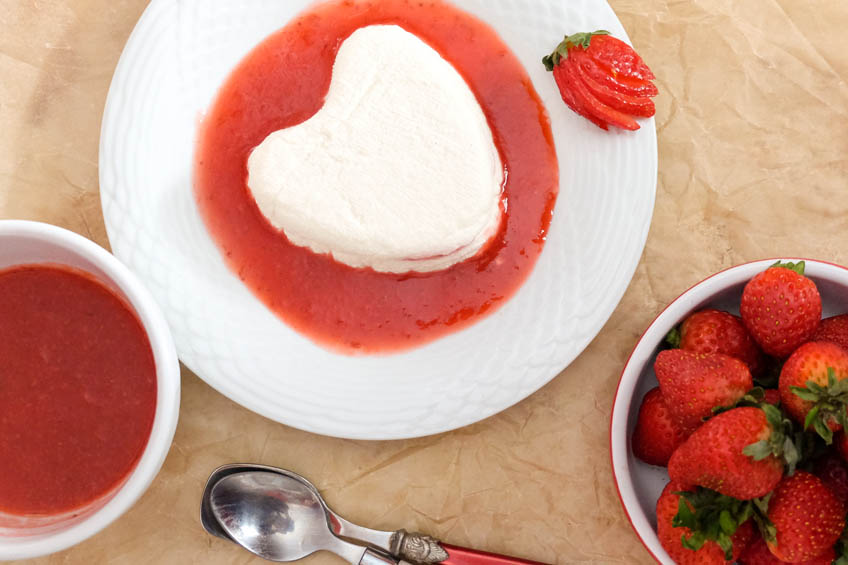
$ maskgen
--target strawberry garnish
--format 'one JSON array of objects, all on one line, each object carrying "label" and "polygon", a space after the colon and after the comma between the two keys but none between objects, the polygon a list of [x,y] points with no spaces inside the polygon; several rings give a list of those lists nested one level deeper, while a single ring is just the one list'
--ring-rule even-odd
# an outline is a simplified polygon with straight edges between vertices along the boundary
[{"label": "strawberry garnish", "polygon": [[848,404],[848,353],[836,344],[828,342],[808,342],[797,349],[784,364],[779,381],[782,406],[794,420],[804,425],[804,429],[814,429],[829,445],[832,441],[833,432],[848,428],[848,414],[845,409]]},{"label": "strawberry garnish", "polygon": [[803,261],[796,263],[777,263],[748,282],[743,291],[740,310],[743,322],[753,337],[765,352],[780,358],[786,358],[796,349],[811,338],[819,326],[822,311],[821,298],[814,282],[804,275],[805,263]]},{"label": "strawberry garnish", "polygon": [[592,38],[589,53],[598,64],[607,68],[614,77],[647,81],[653,80],[655,76],[641,58],[630,46],[618,39],[608,34],[600,34]]},{"label": "strawberry garnish", "polygon": [[686,438],[686,434],[681,429],[668,412],[665,401],[659,388],[654,388],[647,393],[643,399],[632,439],[632,447],[635,456],[646,463],[659,466],[666,466],[671,455]]},{"label": "strawberry garnish", "polygon": [[563,84],[567,84],[579,104],[590,114],[595,118],[607,124],[631,131],[639,129],[638,123],[630,116],[603,103],[592,94],[585,83],[581,80],[575,64],[570,60],[563,60],[557,69],[563,69],[563,73],[554,75],[561,77],[558,81],[561,89]]},{"label": "strawberry garnish", "polygon": [[658,95],[659,91],[653,82],[616,77],[603,68],[582,50],[576,50],[569,54],[580,68],[582,74],[589,76],[595,81],[608,87],[612,90],[630,96],[646,98],[650,98]]},{"label": "strawberry garnish", "polygon": [[565,66],[561,65],[556,67],[553,71],[555,80],[560,87],[561,96],[566,105],[576,113],[582,116],[604,130],[608,130],[608,126],[606,122],[597,117],[587,109],[580,99],[577,98],[573,90],[562,85],[567,85],[570,80]]},{"label": "strawberry garnish", "polygon": [[656,87],[649,81],[654,78],[653,74],[634,50],[627,44],[609,35],[608,31],[601,30],[588,33],[577,33],[566,37],[553,53],[543,58],[543,65],[553,73],[563,99],[570,108],[605,130],[609,124],[628,130],[636,130],[640,127],[633,117],[649,117],[655,115],[655,107],[649,97],[657,95]]},{"label": "strawberry garnish", "polygon": [[579,64],[573,64],[580,78],[584,82],[590,93],[601,102],[614,109],[626,114],[639,117],[650,117],[654,115],[656,111],[653,101],[645,97],[634,96],[613,90],[604,84],[596,81],[587,73],[582,68]]}]

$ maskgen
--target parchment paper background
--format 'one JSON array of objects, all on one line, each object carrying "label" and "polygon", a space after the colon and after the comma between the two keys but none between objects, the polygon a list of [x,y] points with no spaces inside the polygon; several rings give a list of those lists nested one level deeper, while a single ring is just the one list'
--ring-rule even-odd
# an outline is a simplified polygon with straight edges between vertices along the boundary
[{"label": "parchment paper background", "polygon": [[[484,422],[453,433],[418,440],[383,443],[336,440],[303,433],[266,420],[242,409],[184,370],[181,418],[173,448],[158,479],[131,511],[99,535],[73,549],[35,563],[131,563],[228,564],[260,562],[234,546],[206,535],[198,522],[198,498],[207,475],[217,465],[237,461],[261,462],[300,471],[321,487],[331,506],[347,518],[372,527],[421,529],[451,542],[553,563],[651,563],[620,509],[609,466],[607,434],[609,413],[619,373],[639,334],[662,307],[693,283],[718,270],[744,261],[780,255],[800,255],[848,264],[848,41],[848,4],[843,0],[610,0],[638,48],[658,76],[659,181],[657,206],[647,248],[628,292],[607,326],[581,357],[548,386],[518,406]],[[97,154],[100,119],[111,75],[127,37],[146,4],[145,0],[0,0],[0,218],[34,219],[60,225],[108,246],[98,198]],[[341,563],[325,553],[304,563]]]}]

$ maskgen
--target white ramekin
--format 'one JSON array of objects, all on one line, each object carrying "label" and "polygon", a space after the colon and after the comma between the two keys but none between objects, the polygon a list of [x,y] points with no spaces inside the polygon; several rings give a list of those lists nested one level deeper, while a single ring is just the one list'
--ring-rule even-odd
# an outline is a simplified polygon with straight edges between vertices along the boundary
[{"label": "white ramekin", "polygon": [[[775,263],[778,259],[769,259],[739,265],[717,273],[692,287],[668,305],[649,326],[636,345],[622,373],[613,406],[610,428],[610,451],[613,473],[620,499],[633,528],[645,547],[660,564],[673,565],[673,561],[662,548],[655,530],[655,506],[661,490],[668,481],[666,469],[645,464],[634,457],[630,440],[644,393],[658,385],[653,370],[654,358],[667,333],[681,322],[691,313],[702,308],[713,307],[737,313],[743,288],[752,277]],[[828,262],[807,259],[787,258],[780,261],[806,261],[805,274],[816,283],[822,298],[824,317],[848,312],[848,269]]]},{"label": "white ramekin", "polygon": [[100,531],[128,510],[146,490],[160,469],[170,448],[178,419],[180,395],[180,369],[173,341],[163,315],[152,297],[131,272],[111,254],[93,242],[75,233],[44,223],[13,220],[0,220],[0,269],[16,265],[46,263],[67,265],[87,272],[125,298],[134,309],[146,332],[154,355],[157,380],[156,410],[151,433],[144,451],[134,470],[120,486],[81,509],[55,519],[23,519],[12,528],[3,528],[0,532],[0,560],[32,558],[62,550],[81,542]]}]

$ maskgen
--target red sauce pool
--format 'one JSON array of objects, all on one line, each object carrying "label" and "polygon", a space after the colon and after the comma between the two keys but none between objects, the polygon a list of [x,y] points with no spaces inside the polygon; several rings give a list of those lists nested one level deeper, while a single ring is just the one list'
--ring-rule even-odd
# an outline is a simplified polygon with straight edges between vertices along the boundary
[{"label": "red sauce pool", "polygon": [[[315,341],[340,351],[393,352],[422,344],[469,325],[503,304],[523,283],[541,253],[557,195],[558,167],[547,113],[520,63],[491,28],[468,14],[442,1],[387,0],[373,1],[336,0],[313,7],[254,49],[226,81],[203,124],[196,155],[195,190],[201,214],[230,266],[264,304],[292,326]],[[459,71],[481,103],[508,174],[505,192],[507,212],[500,232],[485,251],[442,272],[397,275],[352,268],[293,244],[264,218],[247,188],[247,160],[250,152],[274,131],[301,123],[319,111],[328,90],[337,48],[355,29],[374,24],[397,24],[427,42]]]},{"label": "red sauce pool", "polygon": [[153,355],[146,333],[132,310],[117,295],[85,273],[59,266],[29,265],[0,271],[0,512],[17,515],[48,515],[65,513],[84,506],[120,485],[134,468],[147,443],[154,417],[157,387]]}]

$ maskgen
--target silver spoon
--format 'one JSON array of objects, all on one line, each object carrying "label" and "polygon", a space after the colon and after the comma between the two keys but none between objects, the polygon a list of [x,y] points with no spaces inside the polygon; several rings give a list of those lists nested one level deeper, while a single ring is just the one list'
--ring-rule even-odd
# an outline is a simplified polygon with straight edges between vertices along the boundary
[{"label": "silver spoon", "polygon": [[[336,552],[345,550],[345,557],[355,564],[370,565],[398,564],[407,565],[411,562],[426,565],[545,565],[533,561],[444,544],[429,536],[400,530],[392,532],[369,529],[347,521],[329,508],[316,488],[304,477],[287,470],[255,464],[235,464],[220,467],[213,472],[207,482],[201,502],[201,523],[209,533],[238,544],[263,557],[270,541],[264,539],[255,518],[247,522],[234,519],[235,514],[254,515],[258,512],[252,506],[270,504],[261,511],[265,519],[287,523],[311,541],[298,542],[292,531],[279,538],[277,531],[263,532],[273,537],[277,550],[285,544],[287,560],[295,560],[322,549]],[[261,489],[250,478],[255,475],[263,476]],[[307,505],[310,512],[301,514],[299,506]],[[298,527],[299,520],[309,523],[308,527]],[[351,543],[338,538],[347,538],[357,543]],[[313,535],[320,539],[314,544]],[[222,503],[226,503],[226,513]]]},{"label": "silver spoon", "polygon": [[398,565],[398,560],[368,548],[345,541],[334,535],[330,529],[324,507],[311,486],[283,474],[267,471],[244,471],[226,475],[212,486],[209,501],[212,514],[229,538],[255,554],[271,561],[286,562],[298,560],[322,550],[333,552],[353,565]]},{"label": "silver spoon", "polygon": [[331,510],[315,486],[302,476],[286,470],[257,464],[233,464],[220,467],[213,472],[207,481],[201,501],[201,522],[205,530],[215,536],[238,543],[222,526],[213,513],[211,502],[212,491],[216,484],[226,477],[234,474],[250,472],[266,472],[280,475],[300,483],[314,494],[325,514],[325,525],[337,536],[352,539],[369,545],[387,554],[418,563],[440,563],[448,558],[448,554],[434,538],[420,534],[416,534],[400,530],[394,532],[374,530],[351,523]]}]

